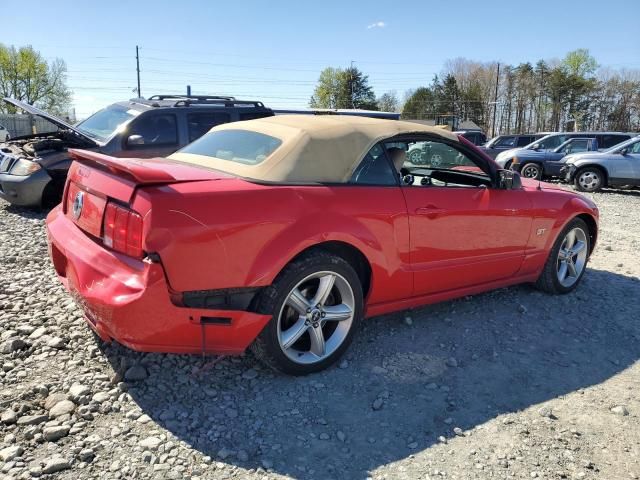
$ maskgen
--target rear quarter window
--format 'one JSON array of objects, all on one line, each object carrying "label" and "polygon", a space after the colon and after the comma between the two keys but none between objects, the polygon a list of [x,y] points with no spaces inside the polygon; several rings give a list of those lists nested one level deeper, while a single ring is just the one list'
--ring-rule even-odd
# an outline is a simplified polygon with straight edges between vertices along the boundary
[{"label": "rear quarter window", "polygon": [[275,151],[282,143],[280,139],[264,134],[247,130],[234,129],[232,130],[221,130],[208,133],[180,150],[179,153],[185,153],[206,156],[248,165],[255,165],[260,163]]}]

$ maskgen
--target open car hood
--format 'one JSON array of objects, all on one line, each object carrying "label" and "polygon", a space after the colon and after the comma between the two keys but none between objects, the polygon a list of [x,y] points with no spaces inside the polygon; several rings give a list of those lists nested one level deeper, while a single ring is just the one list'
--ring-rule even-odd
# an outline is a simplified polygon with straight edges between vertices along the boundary
[{"label": "open car hood", "polygon": [[95,140],[80,131],[70,124],[61,119],[60,118],[47,113],[34,106],[18,100],[8,97],[4,97],[3,100],[33,115],[43,118],[57,126],[59,128],[73,131],[84,139],[92,144],[96,145]]}]

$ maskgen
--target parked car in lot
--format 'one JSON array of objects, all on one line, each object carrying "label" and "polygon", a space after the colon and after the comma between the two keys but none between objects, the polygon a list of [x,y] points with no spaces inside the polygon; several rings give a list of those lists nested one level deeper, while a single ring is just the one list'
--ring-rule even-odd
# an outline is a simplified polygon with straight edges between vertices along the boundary
[{"label": "parked car in lot", "polygon": [[577,190],[588,192],[593,192],[605,187],[640,186],[640,136],[636,136],[630,140],[601,153],[586,153],[567,156],[561,171],[564,180],[574,185]]},{"label": "parked car in lot", "polygon": [[[346,349],[363,318],[524,282],[535,282],[540,289],[553,293],[569,293],[580,281],[597,237],[598,210],[591,200],[556,186],[523,179],[515,172],[503,170],[463,137],[432,127],[407,122],[356,117],[283,115],[216,127],[165,160],[126,159],[75,149],[63,201],[46,217],[51,259],[61,281],[80,305],[90,326],[106,341],[114,340],[140,351],[241,354],[249,345],[268,366],[294,375],[319,371],[336,361]],[[454,167],[416,166],[402,160],[414,144],[439,143],[462,158]]]},{"label": "parked car in lot", "polygon": [[146,99],[137,98],[113,104],[74,126],[31,105],[8,98],[4,100],[30,113],[45,118],[59,128],[53,133],[20,136],[0,145],[0,197],[16,205],[29,206],[50,206],[59,202],[71,160],[67,152],[67,148],[84,148],[116,156],[133,156],[141,158],[148,158],[167,155],[201,136],[215,125],[273,115],[272,110],[264,106],[261,102],[237,100],[233,97],[156,95]]},{"label": "parked car in lot", "polygon": [[598,148],[604,150],[612,147],[637,135],[633,133],[609,132],[564,132],[562,133],[552,133],[520,149],[512,149],[499,153],[496,157],[496,162],[503,168],[510,168],[513,157],[521,154],[522,150],[545,151],[550,151],[558,147],[567,140],[573,138],[595,138],[598,144]]},{"label": "parked car in lot", "polygon": [[458,131],[453,131],[454,134],[462,136],[468,140],[475,145],[478,146],[484,145],[487,141],[487,137],[482,131],[474,130],[462,130]]},{"label": "parked car in lot", "polygon": [[565,164],[561,161],[565,156],[574,153],[593,151],[598,151],[598,144],[596,138],[571,138],[556,148],[550,151],[546,150],[530,150],[524,149],[513,156],[510,166],[511,170],[519,172],[523,176],[527,178],[540,179],[544,177],[559,177],[561,167]]},{"label": "parked car in lot", "polygon": [[498,154],[506,150],[524,147],[547,135],[552,132],[545,133],[529,134],[505,135],[500,135],[493,138],[482,146],[482,149],[486,154],[495,159]]},{"label": "parked car in lot", "polygon": [[0,124],[0,142],[5,142],[10,139],[10,135],[6,127]]}]

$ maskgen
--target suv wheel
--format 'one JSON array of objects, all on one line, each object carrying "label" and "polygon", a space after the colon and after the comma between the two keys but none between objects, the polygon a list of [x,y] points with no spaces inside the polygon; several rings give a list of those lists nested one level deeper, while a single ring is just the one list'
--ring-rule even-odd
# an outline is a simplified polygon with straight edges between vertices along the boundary
[{"label": "suv wheel", "polygon": [[574,185],[577,190],[585,192],[594,192],[600,190],[604,185],[604,175],[600,169],[592,167],[590,167],[579,170],[574,177]]}]

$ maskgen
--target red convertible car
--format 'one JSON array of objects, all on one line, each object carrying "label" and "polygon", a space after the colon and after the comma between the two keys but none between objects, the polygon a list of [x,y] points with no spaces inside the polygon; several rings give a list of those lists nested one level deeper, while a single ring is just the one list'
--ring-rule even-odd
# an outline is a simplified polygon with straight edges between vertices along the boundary
[{"label": "red convertible car", "polygon": [[[114,340],[137,351],[238,354],[251,347],[266,364],[286,373],[304,374],[326,368],[346,350],[361,319],[528,281],[551,293],[569,293],[579,282],[596,241],[598,210],[591,200],[552,185],[519,178],[517,173],[503,170],[469,142],[449,132],[408,122],[340,116],[278,116],[220,126],[166,159],[120,159],[89,151],[75,150],[62,202],[46,218],[51,258],[60,279],[82,307],[88,323],[104,341]],[[434,143],[452,155],[437,165],[412,165],[405,153],[416,144]]]}]

